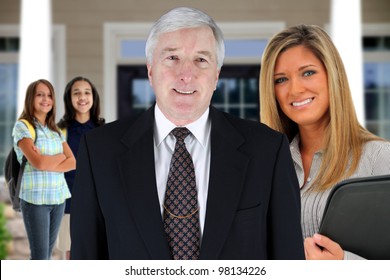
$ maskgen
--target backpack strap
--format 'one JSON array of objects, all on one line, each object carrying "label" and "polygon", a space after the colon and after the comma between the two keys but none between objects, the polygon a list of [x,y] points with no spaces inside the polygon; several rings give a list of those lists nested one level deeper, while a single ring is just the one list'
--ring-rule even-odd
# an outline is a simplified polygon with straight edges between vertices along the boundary
[{"label": "backpack strap", "polygon": [[64,129],[60,129],[60,131],[66,140],[67,142],[67,128],[62,128]]},{"label": "backpack strap", "polygon": [[[36,132],[35,128],[33,126],[28,120],[24,119],[20,119],[27,127],[30,133],[35,144],[37,139]],[[23,173],[24,165],[26,164],[27,160],[27,159],[23,154],[22,160],[22,164],[23,168],[21,173]]]},{"label": "backpack strap", "polygon": [[32,124],[30,124],[28,120],[24,119],[20,119],[20,121],[21,121],[25,124],[29,131],[31,135],[34,142],[35,142],[36,137],[36,133],[35,129]]},{"label": "backpack strap", "polygon": [[[21,182],[25,167],[27,162],[27,158],[23,155],[16,184],[15,193],[15,198],[19,203],[19,197],[21,185]],[[35,128],[25,119],[20,119],[27,127],[33,139],[34,143],[35,143],[37,139],[36,132]],[[15,204],[13,201],[14,209],[20,211],[20,204],[18,203]]]}]

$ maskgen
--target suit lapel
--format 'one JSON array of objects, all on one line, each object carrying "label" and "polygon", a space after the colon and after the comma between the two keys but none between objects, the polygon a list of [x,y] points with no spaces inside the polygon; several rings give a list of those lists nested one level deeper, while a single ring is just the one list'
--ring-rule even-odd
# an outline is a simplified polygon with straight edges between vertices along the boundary
[{"label": "suit lapel", "polygon": [[211,107],[210,112],[212,129],[211,130],[211,153],[210,174],[205,223],[200,255],[200,259],[218,259],[232,223],[237,209],[244,181],[249,158],[237,149],[244,143],[244,140],[234,127],[226,120],[222,113],[218,112],[215,108]]},{"label": "suit lapel", "polygon": [[[244,181],[249,158],[237,149],[245,142],[244,140],[234,127],[227,121],[223,115],[214,108],[210,106],[211,128],[211,151],[210,174],[205,223],[200,254],[200,259],[218,259],[228,234],[237,209]],[[144,114],[131,126],[122,139],[123,144],[128,147],[128,152],[118,159],[122,182],[131,216],[134,220],[137,228],[152,259],[170,259],[170,254],[164,231],[157,191],[155,169],[153,139],[154,106],[148,112]]]},{"label": "suit lapel", "polygon": [[152,259],[170,259],[170,254],[166,239],[162,221],[157,191],[155,169],[153,140],[154,106],[145,114],[144,114],[135,122],[124,136],[122,141],[128,148],[128,152],[118,159],[119,168],[121,173],[122,183],[126,196],[130,213],[135,222],[137,228]]}]

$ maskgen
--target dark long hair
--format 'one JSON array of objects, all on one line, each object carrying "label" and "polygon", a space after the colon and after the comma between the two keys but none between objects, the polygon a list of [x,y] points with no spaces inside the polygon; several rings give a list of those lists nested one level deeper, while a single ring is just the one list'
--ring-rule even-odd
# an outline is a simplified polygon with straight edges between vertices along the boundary
[{"label": "dark long hair", "polygon": [[78,76],[69,81],[65,88],[64,95],[65,113],[64,115],[58,124],[59,128],[63,129],[68,127],[70,125],[71,121],[75,119],[76,112],[72,104],[71,95],[71,91],[72,87],[75,83],[79,81],[83,81],[87,82],[91,86],[93,99],[93,104],[90,110],[90,118],[96,126],[100,126],[105,123],[105,119],[100,117],[100,100],[98,92],[95,86],[90,80],[82,76]]},{"label": "dark long hair", "polygon": [[53,85],[47,80],[43,79],[39,79],[29,84],[27,88],[26,93],[23,112],[21,114],[18,119],[25,119],[36,128],[34,122],[34,100],[37,86],[42,83],[48,87],[52,97],[52,110],[49,111],[46,116],[46,124],[49,129],[58,133],[60,133],[57,127],[55,122],[56,108],[56,104],[55,93]]}]

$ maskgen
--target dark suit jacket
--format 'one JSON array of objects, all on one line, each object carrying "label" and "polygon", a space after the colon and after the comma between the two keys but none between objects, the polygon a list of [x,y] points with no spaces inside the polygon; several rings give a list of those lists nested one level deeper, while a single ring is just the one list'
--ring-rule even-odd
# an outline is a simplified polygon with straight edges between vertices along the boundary
[{"label": "dark suit jacket", "polygon": [[[257,122],[243,120],[221,112],[210,106],[211,128],[211,157],[209,186],[205,222],[199,259],[304,259],[303,240],[300,225],[300,197],[298,184],[289,149],[287,137]],[[153,142],[154,106],[138,118],[134,120],[120,120],[90,131],[82,138],[77,157],[77,169],[73,192],[71,211],[71,259],[170,259],[170,254],[165,235],[157,192]]]}]

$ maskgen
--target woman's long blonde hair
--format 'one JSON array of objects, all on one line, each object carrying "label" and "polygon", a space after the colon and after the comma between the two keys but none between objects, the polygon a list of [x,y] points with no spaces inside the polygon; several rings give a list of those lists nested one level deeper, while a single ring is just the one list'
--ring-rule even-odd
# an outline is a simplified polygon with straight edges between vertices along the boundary
[{"label": "woman's long blonde hair", "polygon": [[290,141],[299,133],[297,124],[288,118],[282,111],[276,100],[274,88],[274,70],[276,61],[280,54],[290,48],[297,46],[303,46],[311,51],[323,64],[327,72],[329,95],[329,111],[330,119],[324,135],[324,145],[322,162],[318,175],[313,184],[315,190],[323,191],[331,187],[340,181],[351,176],[357,167],[361,156],[363,144],[371,140],[383,140],[368,131],[359,124],[354,107],[346,73],[342,60],[336,48],[327,33],[319,27],[314,25],[298,25],[286,29],[276,34],[269,42],[262,56],[261,69],[259,82],[260,94],[260,121],[274,129],[286,134]]}]

